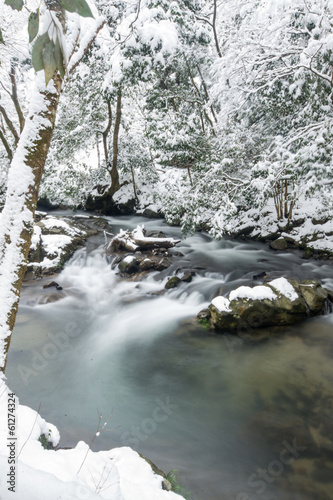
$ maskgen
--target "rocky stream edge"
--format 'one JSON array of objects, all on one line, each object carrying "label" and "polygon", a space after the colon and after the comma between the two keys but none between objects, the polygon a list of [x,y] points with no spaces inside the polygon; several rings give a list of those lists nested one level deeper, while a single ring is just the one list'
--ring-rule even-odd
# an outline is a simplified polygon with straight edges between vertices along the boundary
[{"label": "rocky stream edge", "polygon": [[[118,268],[119,275],[125,279],[140,281],[149,271],[163,271],[168,268],[173,260],[183,255],[174,248],[180,240],[169,238],[161,231],[146,232],[140,225],[133,231],[121,231],[116,237],[111,233],[112,229],[106,220],[98,216],[77,215],[68,217],[64,216],[53,216],[38,211],[29,258],[27,277],[35,279],[54,275],[62,269],[65,263],[79,247],[89,244],[94,244],[94,236],[100,237],[102,232],[108,239],[104,252],[112,258],[112,268]],[[230,292],[229,297],[219,296],[214,298],[208,308],[198,313],[198,320],[200,324],[220,333],[224,331],[234,333],[245,330],[249,333],[259,327],[292,325],[307,318],[328,313],[333,309],[333,291],[326,288],[317,280],[296,281],[281,277],[270,281],[266,272],[252,277],[257,280],[254,287],[242,286]],[[196,272],[180,270],[166,282],[165,287],[157,294],[162,294],[184,282],[190,282]],[[44,284],[44,288],[52,287],[62,290],[54,280]],[[56,300],[62,295],[53,295],[45,301]]]}]

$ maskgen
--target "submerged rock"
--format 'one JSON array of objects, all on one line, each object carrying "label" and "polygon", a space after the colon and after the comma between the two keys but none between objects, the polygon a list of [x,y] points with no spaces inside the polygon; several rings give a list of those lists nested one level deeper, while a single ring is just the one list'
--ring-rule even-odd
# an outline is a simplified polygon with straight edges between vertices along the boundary
[{"label": "submerged rock", "polygon": [[56,281],[52,281],[48,283],[43,285],[43,287],[44,289],[54,287],[58,290],[62,290],[63,289],[62,286],[60,286]]},{"label": "submerged rock", "polygon": [[229,293],[229,298],[221,296],[215,297],[209,307],[212,326],[219,330],[235,331],[239,329],[269,326],[282,326],[291,325],[312,316],[324,313],[330,300],[329,292],[325,290],[317,280],[308,280],[300,282],[279,278],[263,285],[252,287],[243,286]]}]

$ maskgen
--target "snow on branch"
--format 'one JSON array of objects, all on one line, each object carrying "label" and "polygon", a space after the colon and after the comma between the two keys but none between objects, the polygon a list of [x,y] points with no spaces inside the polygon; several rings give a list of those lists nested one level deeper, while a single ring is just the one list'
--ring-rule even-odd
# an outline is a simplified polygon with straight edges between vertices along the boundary
[{"label": "snow on branch", "polygon": [[170,238],[163,238],[147,237],[146,232],[143,226],[139,226],[131,232],[129,230],[125,231],[121,230],[119,234],[113,237],[113,238],[109,243],[106,248],[106,250],[111,251],[120,251],[124,250],[128,251],[133,252],[141,250],[152,250],[158,248],[171,248],[181,241]]},{"label": "snow on branch", "polygon": [[105,17],[101,16],[97,18],[94,24],[85,34],[82,40],[79,45],[79,49],[73,55],[70,60],[68,64],[68,74],[72,73],[79,64],[87,52],[97,35],[104,26],[106,22]]}]

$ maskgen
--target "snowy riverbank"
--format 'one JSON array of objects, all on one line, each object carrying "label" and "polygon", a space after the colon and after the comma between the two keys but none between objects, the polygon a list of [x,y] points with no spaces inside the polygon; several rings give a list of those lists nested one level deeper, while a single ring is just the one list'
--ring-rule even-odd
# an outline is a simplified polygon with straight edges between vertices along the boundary
[{"label": "snowy riverbank", "polygon": [[[164,500],[181,499],[179,495],[162,489],[163,477],[154,473],[150,465],[134,451],[128,447],[117,448],[110,450],[94,452],[89,449],[89,445],[81,441],[72,449],[45,449],[40,440],[41,435],[54,447],[59,443],[60,437],[58,430],[54,425],[47,422],[35,411],[20,404],[2,379],[0,393],[0,464],[1,476],[0,483],[2,500],[52,500],[59,498],[70,500],[93,500],[99,498],[118,500]],[[104,439],[101,431],[99,438]]]}]

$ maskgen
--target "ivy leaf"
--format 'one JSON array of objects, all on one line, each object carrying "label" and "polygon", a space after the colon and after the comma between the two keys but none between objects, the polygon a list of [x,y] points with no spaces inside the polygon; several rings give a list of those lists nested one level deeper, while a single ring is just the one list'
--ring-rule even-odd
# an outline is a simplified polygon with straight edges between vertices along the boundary
[{"label": "ivy leaf", "polygon": [[94,17],[89,6],[86,1],[87,0],[59,0],[60,5],[66,10],[73,13],[74,12],[78,13],[80,16],[85,17]]},{"label": "ivy leaf", "polygon": [[29,42],[32,42],[37,35],[38,34],[39,26],[39,7],[36,12],[31,12],[31,13],[29,17],[28,26]]},{"label": "ivy leaf", "polygon": [[46,44],[50,42],[50,38],[47,32],[42,35],[38,37],[33,46],[32,51],[32,63],[35,70],[37,72],[44,69],[43,50]]},{"label": "ivy leaf", "polygon": [[22,10],[23,6],[23,0],[5,0],[5,4],[11,7],[11,8],[19,11]]},{"label": "ivy leaf", "polygon": [[55,57],[55,45],[53,41],[49,41],[44,47],[42,51],[42,55],[44,66],[45,78],[46,86],[47,86],[57,68],[57,63]]},{"label": "ivy leaf", "polygon": [[0,29],[0,43],[5,45],[5,43],[3,37],[1,27]]},{"label": "ivy leaf", "polygon": [[64,78],[65,74],[65,70],[64,59],[62,49],[59,42],[59,39],[57,38],[55,46],[55,58],[57,66],[57,68],[59,71],[62,78]]}]

